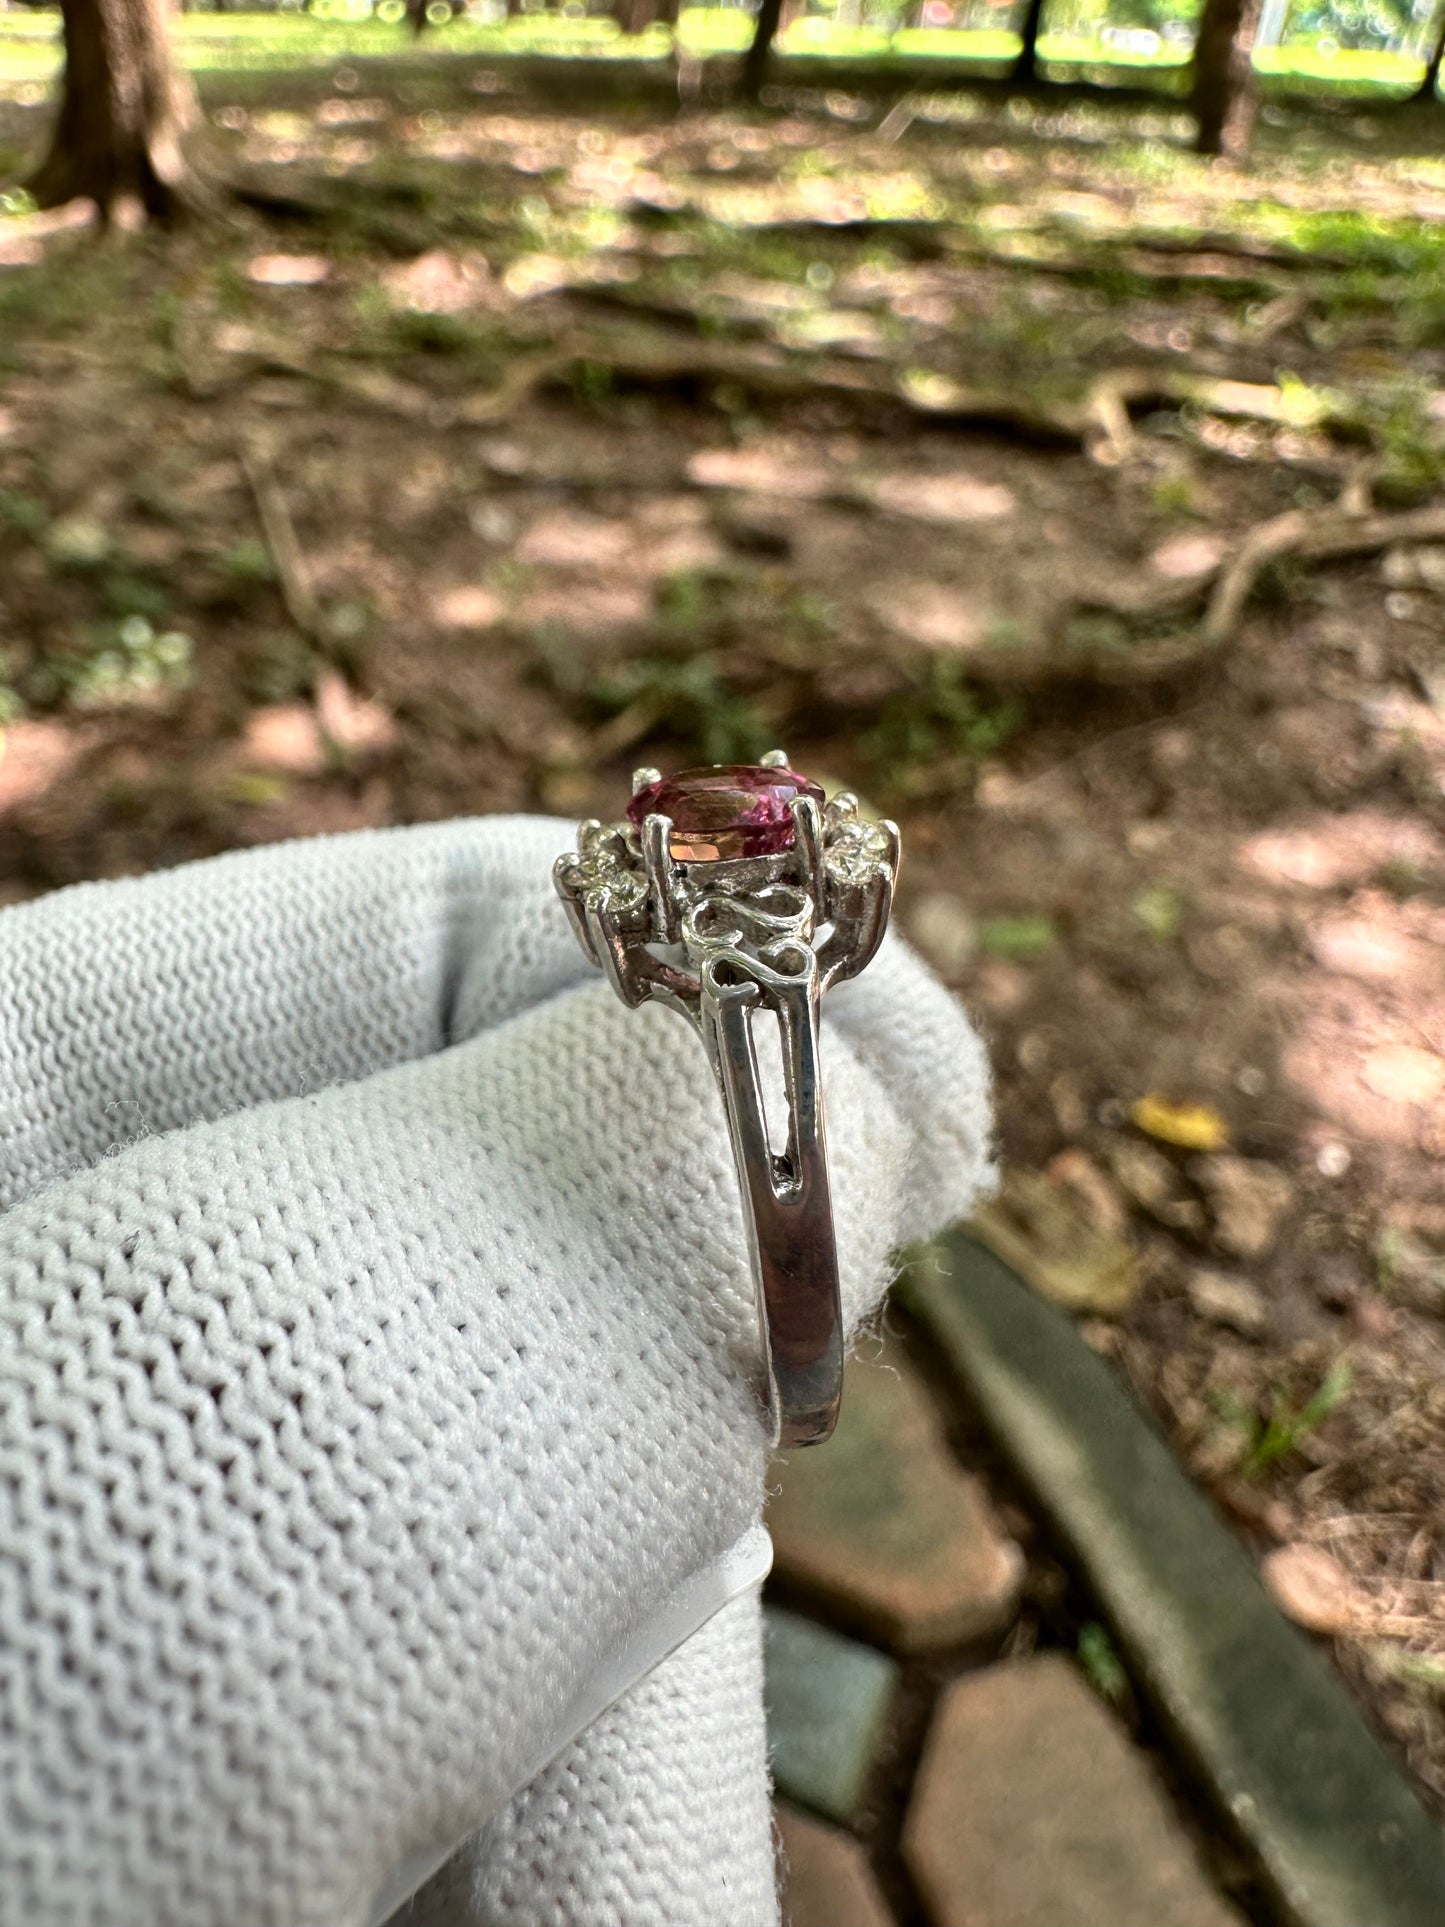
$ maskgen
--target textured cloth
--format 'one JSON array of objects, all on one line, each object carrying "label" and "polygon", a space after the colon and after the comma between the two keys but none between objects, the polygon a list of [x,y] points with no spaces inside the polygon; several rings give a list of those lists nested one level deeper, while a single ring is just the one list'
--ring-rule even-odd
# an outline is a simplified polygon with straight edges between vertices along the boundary
[{"label": "textured cloth", "polygon": [[679,1921],[718,1927],[747,1927],[776,1918],[763,1715],[760,1616],[755,1592],[728,1605],[585,1732],[467,1845],[392,1923],[399,1927],[671,1927]]},{"label": "textured cloth", "polygon": [[[751,1283],[722,1110],[698,1041],[673,1012],[625,1010],[575,952],[547,874],[568,825],[495,819],[281,845],[130,882],[81,886],[0,917],[0,1927],[355,1927],[398,1865],[490,1822],[475,1852],[498,1858],[492,1886],[473,1857],[476,1920],[758,1924],[774,1919],[760,1800],[765,1784],[754,1674],[745,1727],[729,1731],[709,1797],[738,1820],[727,1872],[747,1904],[703,1903],[690,1833],[717,1838],[676,1753],[658,1738],[658,1785],[618,1790],[605,1773],[559,1806],[556,1775],[646,1756],[656,1722],[717,1691],[704,1633],[523,1793],[540,1739],[652,1610],[738,1539],[758,1512],[765,1461]],[[981,1050],[949,997],[894,943],[830,1001],[823,1048],[843,1287],[850,1322],[877,1302],[894,1245],[965,1211],[989,1169]]]}]

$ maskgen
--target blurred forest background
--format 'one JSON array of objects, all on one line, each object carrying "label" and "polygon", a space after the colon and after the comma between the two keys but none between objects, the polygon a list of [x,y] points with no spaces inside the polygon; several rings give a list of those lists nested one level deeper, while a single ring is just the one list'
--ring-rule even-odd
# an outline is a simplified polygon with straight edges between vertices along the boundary
[{"label": "blurred forest background", "polygon": [[309,10],[164,12],[151,0],[73,0],[59,13],[0,4],[0,901],[280,837],[503,808],[617,815],[631,766],[748,758],[773,745],[903,820],[902,922],[988,1033],[1009,1179],[986,1232],[1126,1373],[1262,1561],[1284,1608],[1321,1637],[1437,1807],[1445,1803],[1445,679],[1445,165],[1438,0],[935,0],[735,7],[317,0]]}]

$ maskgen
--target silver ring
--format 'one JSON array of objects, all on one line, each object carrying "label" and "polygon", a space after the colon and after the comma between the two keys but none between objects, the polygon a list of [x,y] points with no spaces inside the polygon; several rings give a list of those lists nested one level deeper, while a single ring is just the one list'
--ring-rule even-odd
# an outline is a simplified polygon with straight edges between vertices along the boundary
[{"label": "silver ring", "polygon": [[[829,985],[859,973],[874,955],[887,924],[901,850],[896,825],[860,818],[856,797],[843,793],[824,804],[822,788],[790,769],[784,752],[774,750],[757,765],[690,769],[666,780],[652,767],[636,771],[627,819],[608,826],[594,819],[579,825],[577,850],[558,858],[553,877],[580,944],[629,1008],[656,998],[685,1015],[702,1037],[722,1094],[744,1207],[762,1336],[763,1395],[774,1442],[792,1446],[821,1442],[834,1429],[841,1392],[844,1343],[819,1070],[819,1001]],[[753,1028],[766,1015],[776,1020],[787,1128],[770,1131]]]}]

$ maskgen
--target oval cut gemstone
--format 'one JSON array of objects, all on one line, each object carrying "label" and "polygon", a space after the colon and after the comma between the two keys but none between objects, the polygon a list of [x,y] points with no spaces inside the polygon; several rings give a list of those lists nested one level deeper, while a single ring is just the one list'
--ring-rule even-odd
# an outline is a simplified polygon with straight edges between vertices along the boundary
[{"label": "oval cut gemstone", "polygon": [[633,797],[626,816],[639,828],[649,814],[660,813],[672,819],[671,856],[679,861],[702,861],[764,856],[782,853],[793,846],[796,832],[789,806],[796,797],[808,796],[823,804],[822,788],[787,768],[723,765],[686,770],[653,783]]}]

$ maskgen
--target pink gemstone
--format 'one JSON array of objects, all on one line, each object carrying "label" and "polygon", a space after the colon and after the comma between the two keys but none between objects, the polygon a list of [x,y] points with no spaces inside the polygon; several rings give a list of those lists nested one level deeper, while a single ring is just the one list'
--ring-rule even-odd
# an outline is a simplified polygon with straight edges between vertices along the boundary
[{"label": "pink gemstone", "polygon": [[661,813],[672,819],[671,855],[679,861],[700,861],[774,855],[793,847],[796,830],[789,806],[795,798],[806,796],[824,802],[820,786],[785,768],[725,765],[689,769],[651,784],[634,796],[627,809],[628,818],[640,828],[648,814]]}]

